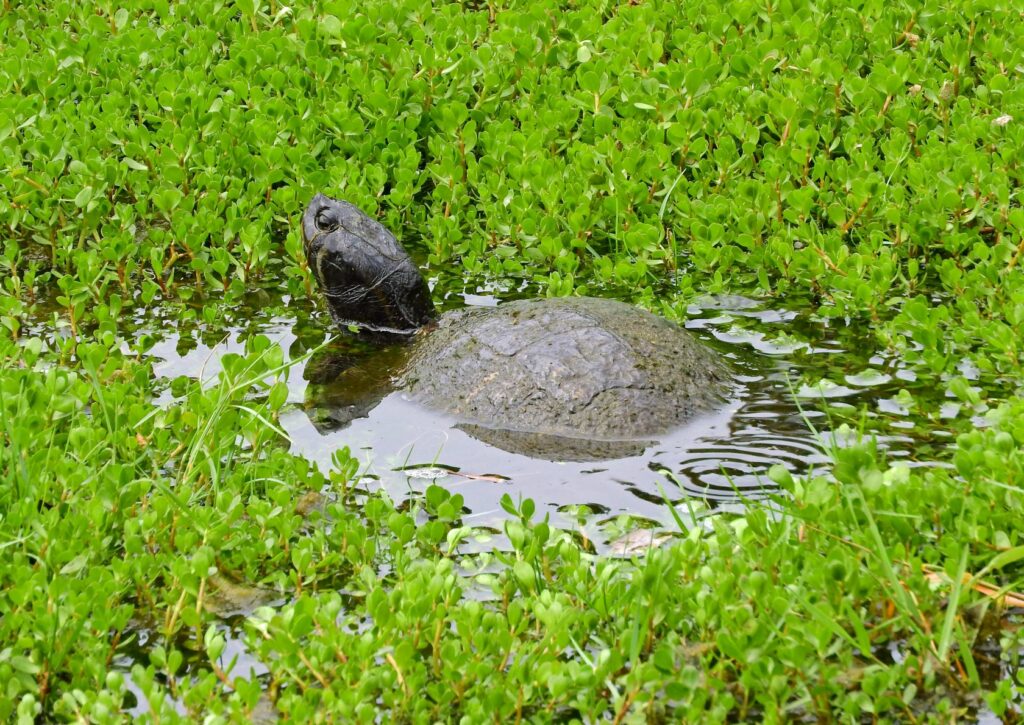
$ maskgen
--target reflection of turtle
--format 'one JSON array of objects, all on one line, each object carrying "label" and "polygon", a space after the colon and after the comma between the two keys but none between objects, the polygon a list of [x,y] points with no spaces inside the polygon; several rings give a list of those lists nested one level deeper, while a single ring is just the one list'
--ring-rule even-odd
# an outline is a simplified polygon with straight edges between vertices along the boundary
[{"label": "reflection of turtle", "polygon": [[[563,298],[516,301],[493,308],[470,308],[446,313],[438,319],[423,277],[391,233],[350,204],[318,195],[310,202],[302,221],[307,258],[336,322],[414,341],[411,346],[390,346],[382,366],[389,383],[396,380],[412,399],[459,418],[468,433],[498,447],[544,458],[577,460],[638,454],[648,441],[720,401],[728,377],[725,369],[713,354],[675,324],[625,303],[596,298]],[[363,383],[363,390],[349,390],[345,397],[365,402],[383,390],[369,391],[364,375],[354,373],[352,365],[321,362],[319,378],[337,374]],[[366,370],[375,358],[365,357],[353,368]],[[371,405],[356,405],[355,415],[365,414]]]}]

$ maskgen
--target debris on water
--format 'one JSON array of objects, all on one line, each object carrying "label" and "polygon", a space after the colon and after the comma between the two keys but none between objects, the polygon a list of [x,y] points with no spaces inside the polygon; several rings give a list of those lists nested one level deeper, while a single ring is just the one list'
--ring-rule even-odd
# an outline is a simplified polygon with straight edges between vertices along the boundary
[{"label": "debris on water", "polygon": [[[976,579],[975,575],[964,572],[962,584],[1006,607],[1024,607],[1024,593],[1003,589],[990,582]],[[925,568],[924,577],[935,587],[944,587],[952,586],[953,580],[943,571],[931,566]]]},{"label": "debris on water", "polygon": [[497,483],[507,483],[511,481],[511,478],[500,474],[472,474],[457,471],[453,474],[470,480]]},{"label": "debris on water", "polygon": [[205,608],[212,613],[220,617],[228,617],[242,614],[247,616],[258,608],[282,600],[282,595],[278,592],[262,588],[250,586],[233,580],[222,574],[218,573],[208,579],[209,588],[203,602]]},{"label": "debris on water", "polygon": [[410,466],[392,469],[403,473],[410,478],[419,479],[436,480],[446,478],[451,475],[458,473],[457,469],[441,466]]},{"label": "debris on water", "polygon": [[308,491],[299,498],[295,505],[295,513],[301,516],[305,517],[317,510],[322,510],[327,501],[325,497],[318,491]]},{"label": "debris on water", "polygon": [[451,476],[455,476],[474,481],[482,481],[496,483],[508,483],[512,478],[500,474],[488,473],[480,474],[466,473],[455,467],[442,464],[415,464],[391,469],[414,479],[438,480]]},{"label": "debris on water", "polygon": [[644,553],[650,549],[658,548],[674,538],[672,534],[653,529],[637,529],[628,533],[611,543],[608,553],[618,556],[631,556]]}]

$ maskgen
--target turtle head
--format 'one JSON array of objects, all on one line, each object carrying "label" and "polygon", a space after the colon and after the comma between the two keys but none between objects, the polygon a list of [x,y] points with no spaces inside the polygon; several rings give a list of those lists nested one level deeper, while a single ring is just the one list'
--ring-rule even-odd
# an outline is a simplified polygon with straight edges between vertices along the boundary
[{"label": "turtle head", "polygon": [[436,315],[426,282],[406,252],[386,228],[350,203],[318,194],[310,202],[302,218],[302,231],[307,262],[326,298],[332,316],[339,325],[353,325],[377,332],[409,334],[431,321]]}]

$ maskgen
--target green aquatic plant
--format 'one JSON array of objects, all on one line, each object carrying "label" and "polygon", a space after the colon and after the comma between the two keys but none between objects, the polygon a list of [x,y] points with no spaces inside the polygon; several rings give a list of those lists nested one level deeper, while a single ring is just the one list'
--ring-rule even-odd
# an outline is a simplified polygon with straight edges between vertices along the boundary
[{"label": "green aquatic plant", "polygon": [[[812,719],[948,721],[986,708],[1009,721],[1020,717],[1024,410],[1019,402],[1024,328],[1023,16],[1010,0],[644,2],[314,2],[54,2],[4,4],[0,19],[0,721],[119,721],[132,711],[152,720],[248,721],[273,709],[312,719],[754,720]],[[471,293],[621,296],[680,320],[697,294],[745,295],[811,311],[815,327],[769,328],[809,403],[860,436],[832,451],[832,466],[804,476],[773,468],[779,501],[736,513],[672,510],[678,536],[649,551],[598,555],[585,537],[538,520],[533,502],[507,500],[502,531],[479,531],[463,517],[460,496],[437,486],[401,504],[366,488],[353,454],[342,448],[328,473],[289,453],[278,416],[288,409],[284,351],[249,326],[245,353],[226,357],[214,383],[156,377],[150,351],[172,323],[211,345],[229,320],[277,299],[305,309],[313,292],[296,220],[315,190],[345,197],[395,231],[436,281],[437,299]],[[272,597],[232,619],[210,603],[232,585]],[[913,455],[891,460],[870,434],[906,436]],[[824,328],[843,339],[848,355],[818,354]],[[850,405],[844,388],[878,390],[866,409]]]}]

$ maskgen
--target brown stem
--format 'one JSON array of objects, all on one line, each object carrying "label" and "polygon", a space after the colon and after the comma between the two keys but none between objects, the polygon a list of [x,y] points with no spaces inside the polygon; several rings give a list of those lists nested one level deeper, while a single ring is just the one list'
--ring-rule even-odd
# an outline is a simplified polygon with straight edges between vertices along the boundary
[{"label": "brown stem", "polygon": [[636,688],[627,693],[622,705],[619,709],[613,722],[613,725],[620,725],[628,712],[638,692],[639,688]]},{"label": "brown stem", "polygon": [[1013,255],[1006,268],[1007,272],[1011,271],[1017,264],[1019,259],[1024,251],[1024,238],[1023,236],[1020,243],[1017,247]]},{"label": "brown stem", "polygon": [[[326,689],[330,689],[330,685],[324,676],[318,672],[303,652],[299,649],[298,654],[300,659],[322,686]],[[390,659],[390,654],[388,656]]]},{"label": "brown stem", "polygon": [[784,146],[789,137],[791,129],[791,119],[788,119],[783,130],[780,140],[779,145]]},{"label": "brown stem", "polygon": [[847,234],[867,207],[871,200],[871,196],[867,196],[856,211],[842,226],[840,230],[841,234],[843,235]]},{"label": "brown stem", "polygon": [[[402,673],[397,663],[391,654],[392,653],[387,653],[385,658],[395,671],[406,698],[411,696],[408,686]],[[322,683],[327,687],[326,683],[321,680]],[[314,675],[318,674],[314,670]]]},{"label": "brown stem", "polygon": [[812,246],[812,248],[825,263],[828,268],[842,276],[847,276],[845,272],[837,266],[823,250],[816,246]]}]

